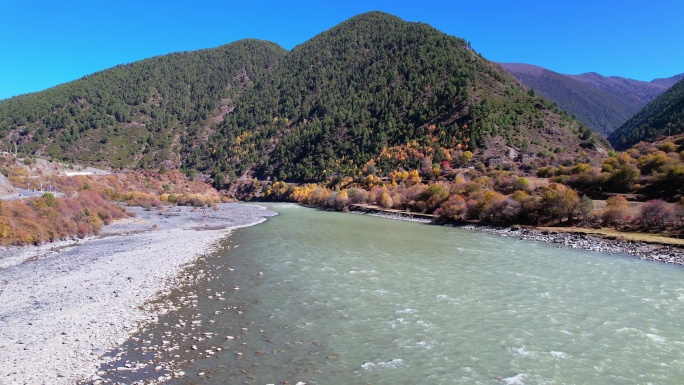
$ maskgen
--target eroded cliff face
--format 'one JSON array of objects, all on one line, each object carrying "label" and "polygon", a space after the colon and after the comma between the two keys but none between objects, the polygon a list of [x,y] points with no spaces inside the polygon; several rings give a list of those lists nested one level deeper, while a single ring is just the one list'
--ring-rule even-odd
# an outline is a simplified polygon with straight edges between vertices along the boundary
[{"label": "eroded cliff face", "polygon": [[7,195],[13,194],[16,192],[15,191],[9,180],[2,174],[0,174],[0,197]]}]

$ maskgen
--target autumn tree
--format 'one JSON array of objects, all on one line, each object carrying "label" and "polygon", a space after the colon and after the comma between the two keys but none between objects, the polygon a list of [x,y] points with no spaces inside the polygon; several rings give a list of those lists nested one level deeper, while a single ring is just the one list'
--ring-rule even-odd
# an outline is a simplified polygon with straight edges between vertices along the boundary
[{"label": "autumn tree", "polygon": [[488,190],[479,196],[481,197],[478,201],[475,206],[479,219],[488,222],[497,222],[499,219],[499,213],[496,212],[500,207],[501,202],[505,200],[505,196],[498,192],[492,190]]},{"label": "autumn tree", "polygon": [[663,152],[668,153],[675,151],[677,148],[677,144],[676,146],[673,142],[667,141],[669,142],[664,142],[658,145],[658,149]]},{"label": "autumn tree", "polygon": [[427,186],[421,183],[413,185],[406,189],[404,193],[405,201],[408,205],[414,205],[420,200],[424,193],[427,188]]},{"label": "autumn tree", "polygon": [[349,198],[346,189],[341,191],[332,193],[329,198],[329,202],[328,206],[336,210],[344,210],[348,206],[349,202]]},{"label": "autumn tree", "polygon": [[552,222],[558,222],[567,218],[571,219],[579,201],[579,198],[576,192],[572,189],[564,185],[556,183],[550,185],[543,188],[540,195],[541,199],[540,202],[542,214],[546,219]]},{"label": "autumn tree", "polygon": [[436,212],[441,218],[449,220],[459,220],[463,219],[467,211],[466,202],[462,196],[458,195],[451,195],[446,201],[442,203],[438,211]]},{"label": "autumn tree", "polygon": [[428,175],[430,174],[433,167],[432,166],[432,159],[429,157],[424,157],[421,159],[420,166],[420,174],[423,175]]},{"label": "autumn tree", "polygon": [[425,201],[426,208],[428,211],[432,211],[436,209],[442,202],[448,198],[449,194],[449,186],[445,183],[439,182],[430,185],[424,192],[421,200]]},{"label": "autumn tree", "polygon": [[387,192],[383,191],[380,196],[379,202],[382,207],[387,208],[392,208],[393,204],[393,200]]},{"label": "autumn tree", "polygon": [[421,178],[418,171],[416,170],[413,170],[409,171],[408,176],[405,180],[405,184],[408,186],[412,186],[421,183]]},{"label": "autumn tree", "polygon": [[512,186],[513,190],[528,191],[530,187],[530,183],[528,179],[524,177],[518,177],[515,181]]},{"label": "autumn tree", "polygon": [[625,197],[621,195],[617,195],[607,199],[606,204],[606,209],[602,214],[601,218],[604,223],[605,224],[613,226],[619,226],[627,222],[630,218],[629,212],[629,208]]},{"label": "autumn tree", "polygon": [[393,207],[398,209],[402,209],[404,208],[404,204],[401,193],[395,192],[391,194],[391,198],[393,203]]},{"label": "autumn tree", "polygon": [[577,209],[576,210],[579,221],[583,224],[588,223],[591,217],[591,214],[594,208],[594,204],[593,200],[586,195],[582,195],[577,205]]},{"label": "autumn tree", "polygon": [[621,192],[627,192],[631,190],[641,174],[635,165],[624,165],[611,171],[606,179],[605,187],[608,191]]}]

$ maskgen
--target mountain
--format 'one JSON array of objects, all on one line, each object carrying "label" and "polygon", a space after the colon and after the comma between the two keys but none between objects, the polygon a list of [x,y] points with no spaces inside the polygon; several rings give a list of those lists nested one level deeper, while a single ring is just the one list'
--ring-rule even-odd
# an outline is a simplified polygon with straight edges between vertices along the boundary
[{"label": "mountain", "polygon": [[667,79],[658,79],[648,82],[612,76],[606,77],[593,72],[577,75],[567,75],[554,72],[544,68],[527,64],[511,63],[500,63],[500,65],[510,72],[519,80],[576,117],[588,126],[595,132],[607,135],[616,129],[648,103],[664,92],[679,80],[684,78],[684,74],[677,75]]},{"label": "mountain", "polygon": [[668,89],[677,83],[681,80],[684,80],[684,73],[671,77],[667,78],[660,78],[652,80],[651,83],[660,85]]},{"label": "mountain", "polygon": [[285,55],[287,51],[273,43],[255,40],[244,40],[213,49],[170,54],[115,67],[38,93],[28,94],[0,101],[0,139],[19,144],[20,151],[27,154],[36,153],[70,161],[105,163],[112,167],[158,167],[162,161],[176,167],[182,163],[183,153],[189,151],[195,142],[210,135],[212,122],[218,121],[233,109],[241,94],[272,69]]},{"label": "mountain", "polygon": [[628,121],[609,136],[609,140],[616,149],[623,150],[641,141],[652,141],[663,135],[674,135],[684,133],[684,80],[681,80],[664,93],[647,105]]},{"label": "mountain", "polygon": [[513,77],[472,50],[468,43],[421,23],[410,23],[378,11],[354,17],[287,52],[273,43],[252,40],[238,42],[218,48],[163,56],[117,67],[41,92],[0,101],[0,139],[19,143],[19,152],[47,154],[57,158],[126,167],[177,167],[210,175],[219,188],[237,178],[270,177],[292,180],[320,180],[334,174],[355,175],[371,160],[383,174],[399,167],[416,169],[421,163],[449,161],[454,151],[471,150],[482,156],[502,154],[510,148],[534,152],[555,152],[566,157],[582,151],[590,153],[603,144],[584,126],[527,89]]},{"label": "mountain", "polygon": [[[471,50],[465,41],[444,34],[425,24],[405,22],[393,16],[375,12],[353,18],[293,49],[274,73],[276,80],[253,88],[242,100],[251,99],[260,103],[260,109],[236,108],[198,154],[204,169],[214,165],[216,175],[237,171],[231,178],[253,172],[258,176],[300,180],[318,180],[334,174],[355,175],[372,159],[384,174],[400,167],[414,170],[426,158],[433,163],[449,160],[455,148],[478,150],[484,156],[504,153],[507,146],[530,151],[581,152],[580,145],[593,149],[596,140],[588,130],[538,97],[528,95],[528,90],[509,75]],[[241,162],[240,157],[246,155],[258,160],[254,164]]]},{"label": "mountain", "polygon": [[677,76],[666,79],[661,79],[661,81],[656,83],[636,80],[614,76],[603,76],[594,72],[591,72],[578,75],[565,75],[571,78],[575,79],[615,95],[622,100],[631,101],[638,105],[645,105],[673,85],[676,81]]}]

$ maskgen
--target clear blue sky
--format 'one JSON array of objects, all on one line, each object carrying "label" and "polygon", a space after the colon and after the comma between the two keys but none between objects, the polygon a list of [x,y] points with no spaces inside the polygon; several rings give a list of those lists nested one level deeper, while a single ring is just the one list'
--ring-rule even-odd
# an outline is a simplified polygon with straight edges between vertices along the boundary
[{"label": "clear blue sky", "polygon": [[273,41],[289,49],[357,14],[373,10],[388,12],[409,21],[425,22],[444,32],[470,41],[474,49],[491,61],[533,63],[561,73],[577,74],[589,71],[643,80],[672,76],[684,72],[684,0],[630,1],[545,0],[441,1],[420,0],[272,1],[197,0],[193,1],[101,0],[0,0],[0,99],[45,89],[113,66],[167,53],[215,47],[245,38],[256,38]]}]

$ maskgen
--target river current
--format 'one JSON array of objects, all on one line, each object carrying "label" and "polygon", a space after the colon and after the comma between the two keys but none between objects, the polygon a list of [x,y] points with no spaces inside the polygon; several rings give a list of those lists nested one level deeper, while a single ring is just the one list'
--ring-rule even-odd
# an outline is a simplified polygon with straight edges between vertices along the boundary
[{"label": "river current", "polygon": [[[683,267],[644,261],[632,257],[577,250],[461,229],[316,210],[288,204],[268,205],[280,214],[257,226],[240,229],[224,241],[225,249],[200,261],[186,272],[192,279],[168,298],[175,308],[126,344],[123,359],[113,363],[107,378],[125,383],[151,380],[165,374],[159,362],[174,362],[171,384],[455,384],[679,384],[684,383],[684,271]],[[125,360],[139,371],[115,371]]]}]

